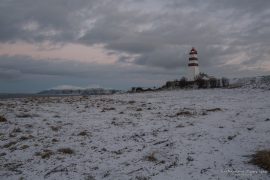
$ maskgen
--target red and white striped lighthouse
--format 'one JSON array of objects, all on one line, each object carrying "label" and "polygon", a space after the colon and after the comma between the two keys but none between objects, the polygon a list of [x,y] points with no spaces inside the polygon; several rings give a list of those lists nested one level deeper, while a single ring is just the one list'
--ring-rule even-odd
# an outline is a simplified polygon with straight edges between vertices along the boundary
[{"label": "red and white striped lighthouse", "polygon": [[190,56],[189,55],[188,71],[188,81],[192,81],[196,80],[196,78],[199,74],[199,70],[198,59],[197,54],[198,54],[196,49],[193,46],[189,54]]}]

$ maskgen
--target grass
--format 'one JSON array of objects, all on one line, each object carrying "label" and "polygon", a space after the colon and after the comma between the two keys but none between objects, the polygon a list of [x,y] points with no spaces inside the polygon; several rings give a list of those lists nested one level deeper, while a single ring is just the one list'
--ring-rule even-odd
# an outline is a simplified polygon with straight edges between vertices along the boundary
[{"label": "grass", "polygon": [[4,148],[8,148],[18,143],[14,141],[12,141],[8,143],[3,146]]},{"label": "grass", "polygon": [[35,155],[38,156],[39,156],[43,159],[49,159],[50,157],[51,156],[55,153],[53,151],[48,149],[44,149],[43,152],[36,152]]},{"label": "grass", "polygon": [[177,128],[181,128],[186,127],[184,125],[180,124],[175,127]]},{"label": "grass", "polygon": [[130,104],[134,104],[136,102],[133,100],[127,102]]},{"label": "grass", "polygon": [[79,133],[78,136],[88,136],[88,132],[87,131],[83,131]]},{"label": "grass", "polygon": [[193,114],[191,112],[187,111],[181,111],[177,113],[176,116],[191,116]]},{"label": "grass", "polygon": [[74,154],[74,150],[73,150],[70,148],[61,148],[57,150],[59,151],[58,152],[65,154]]},{"label": "grass", "polygon": [[19,140],[22,140],[20,141],[36,138],[32,135],[31,134],[27,135],[21,136]]},{"label": "grass", "polygon": [[52,140],[53,143],[58,142],[58,140],[54,138]]},{"label": "grass", "polygon": [[145,157],[145,160],[152,162],[156,162],[157,160],[156,156],[155,158],[155,153],[154,152],[150,154]]},{"label": "grass", "polygon": [[109,111],[116,110],[114,107],[109,107],[111,108],[103,108],[101,112]]},{"label": "grass", "polygon": [[12,131],[12,133],[19,133],[23,131],[19,128],[14,128]]},{"label": "grass", "polygon": [[251,158],[250,163],[258,166],[262,168],[263,169],[268,170],[266,171],[270,172],[270,150],[260,150],[262,151],[257,151],[256,153],[252,155],[252,160]]},{"label": "grass", "polygon": [[231,135],[233,136],[228,136],[227,139],[229,140],[233,140],[237,135]]},{"label": "grass", "polygon": [[136,176],[136,180],[149,180],[150,178],[151,177],[140,176]]},{"label": "grass", "polygon": [[0,115],[0,122],[7,122],[7,119],[3,116]]},{"label": "grass", "polygon": [[53,130],[51,131],[57,131],[61,128],[60,127],[56,126],[51,126],[49,127]]},{"label": "grass", "polygon": [[222,111],[222,109],[220,108],[215,108],[211,109],[208,109],[205,111],[210,112]]},{"label": "grass", "polygon": [[22,149],[26,149],[30,147],[27,145],[23,145],[19,148]]},{"label": "grass", "polygon": [[16,117],[21,118],[28,118],[33,116],[30,114],[24,113],[20,113],[22,114],[17,114]]},{"label": "grass", "polygon": [[18,139],[21,141],[27,140],[32,138],[32,136],[22,136]]}]

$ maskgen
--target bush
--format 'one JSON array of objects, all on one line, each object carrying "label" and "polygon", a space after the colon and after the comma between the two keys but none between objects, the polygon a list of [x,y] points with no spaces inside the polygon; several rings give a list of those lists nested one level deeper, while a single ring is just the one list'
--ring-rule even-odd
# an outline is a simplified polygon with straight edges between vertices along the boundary
[{"label": "bush", "polygon": [[252,154],[252,158],[250,162],[251,163],[260,167],[270,172],[270,150],[264,150],[260,151],[257,151],[253,156]]},{"label": "bush", "polygon": [[222,87],[228,87],[229,85],[229,79],[228,79],[224,77],[223,76],[221,80],[222,84]]},{"label": "bush", "polygon": [[207,84],[208,84],[206,80],[205,80],[200,76],[198,77],[197,77],[196,81],[195,81],[199,89],[200,88],[207,88]]},{"label": "bush", "polygon": [[210,88],[216,88],[218,83],[217,84],[217,79],[215,78],[210,78],[209,80]]},{"label": "bush", "polygon": [[183,88],[187,86],[188,84],[187,79],[184,77],[183,76],[179,82],[180,89],[181,88]]}]

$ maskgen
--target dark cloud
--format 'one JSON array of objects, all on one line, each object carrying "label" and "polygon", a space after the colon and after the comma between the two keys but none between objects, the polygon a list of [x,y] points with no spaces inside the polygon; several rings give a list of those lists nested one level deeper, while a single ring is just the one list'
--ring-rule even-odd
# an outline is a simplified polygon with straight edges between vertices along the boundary
[{"label": "dark cloud", "polygon": [[135,58],[134,63],[137,64],[141,65],[152,66],[163,67],[167,69],[171,69],[178,68],[182,66],[183,67],[187,65],[187,59],[188,57],[183,54],[181,54],[181,48],[180,48],[177,46],[169,46],[165,47],[162,47],[159,49],[154,50],[156,51],[150,51],[152,52],[145,53],[137,58]]},{"label": "dark cloud", "polygon": [[14,70],[15,69],[10,69],[0,68],[0,80],[7,81],[13,80],[20,79],[21,75],[20,71]]},{"label": "dark cloud", "polygon": [[68,42],[73,41],[79,31],[78,27],[82,25],[83,20],[84,20],[82,11],[85,9],[90,9],[94,7],[95,1],[80,0],[76,1],[68,0],[50,0],[46,1],[38,0],[27,0],[23,1],[11,0],[3,0],[0,4],[0,41],[5,42],[10,42],[18,40],[23,40],[33,42],[38,42],[47,40],[55,42],[62,41],[66,41]]},{"label": "dark cloud", "polygon": [[[167,1],[147,0],[106,0],[102,1],[94,0],[26,0],[22,1],[14,0],[1,0],[0,5],[0,42],[7,42],[26,41],[32,43],[40,43],[46,41],[59,44],[72,43],[79,43],[89,46],[100,44],[104,45],[109,54],[119,55],[119,61],[115,64],[108,67],[96,65],[79,65],[72,61],[49,60],[39,61],[29,60],[29,57],[1,57],[1,77],[14,79],[14,77],[23,74],[42,74],[58,76],[92,77],[98,76],[101,81],[111,75],[117,79],[120,73],[132,76],[137,73],[162,75],[166,77],[176,75],[184,75],[188,53],[191,47],[195,46],[199,52],[199,61],[201,68],[210,72],[219,72],[215,69],[220,68],[220,72],[225,75],[239,75],[238,71],[243,71],[240,66],[247,68],[247,75],[255,72],[248,69],[255,69],[257,73],[266,73],[265,69],[260,68],[261,64],[269,61],[270,47],[270,0],[228,0],[224,1],[210,0],[171,0]],[[3,59],[10,59],[4,62]]]},{"label": "dark cloud", "polygon": [[[136,85],[153,86],[157,84],[161,84],[167,79],[175,78],[179,72],[175,71],[169,71],[159,68],[149,68],[142,66],[122,64],[101,64],[77,62],[72,60],[49,59],[34,59],[28,56],[0,56],[0,76],[1,74],[0,83],[0,93],[1,91],[1,84],[5,82],[11,81],[14,83],[25,81],[29,82],[33,79],[36,81],[43,82],[43,85],[56,81],[58,84],[51,85],[54,86],[65,83],[66,84],[75,84],[80,85],[80,82],[86,85],[92,84],[97,84],[104,87],[121,88],[128,88]],[[50,79],[47,82],[46,79]],[[88,84],[84,83],[88,81]]]},{"label": "dark cloud", "polygon": [[[72,60],[52,59],[45,59],[37,60],[39,59],[34,59],[28,56],[0,56],[0,68],[7,70],[2,72],[2,73],[6,72],[13,71],[19,72],[20,77],[24,75],[38,75],[61,76],[69,77],[88,78],[95,78],[93,77],[105,78],[112,77],[111,72],[115,70],[116,66],[114,65],[103,65],[92,63],[87,63],[77,62]],[[103,72],[106,71],[106,73]]]},{"label": "dark cloud", "polygon": [[[208,1],[170,1],[162,5],[165,7],[157,12],[146,12],[143,8],[134,13],[134,11],[127,11],[117,8],[113,11],[111,11],[103,16],[101,21],[97,21],[92,29],[88,30],[86,34],[80,38],[87,44],[100,43],[104,44],[107,49],[139,55],[133,63],[148,66],[156,66],[166,68],[178,68],[185,65],[184,60],[183,51],[187,52],[191,46],[195,46],[199,51],[200,65],[207,66],[225,64],[231,58],[235,58],[243,53],[247,54],[246,62],[255,59],[265,61],[262,56],[263,52],[270,50],[269,46],[270,26],[270,13],[268,7],[269,2],[261,0],[257,2],[251,1],[232,1],[220,2],[210,0]],[[249,49],[256,49],[251,54]],[[261,47],[257,50],[258,45]]]}]

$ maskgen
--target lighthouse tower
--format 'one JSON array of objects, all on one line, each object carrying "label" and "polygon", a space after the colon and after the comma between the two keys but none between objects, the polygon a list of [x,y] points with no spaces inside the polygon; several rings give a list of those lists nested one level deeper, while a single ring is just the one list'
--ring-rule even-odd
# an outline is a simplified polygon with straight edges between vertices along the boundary
[{"label": "lighthouse tower", "polygon": [[188,81],[194,81],[199,74],[199,68],[197,54],[198,54],[196,49],[193,46],[189,54],[190,56],[189,55],[188,71]]}]

